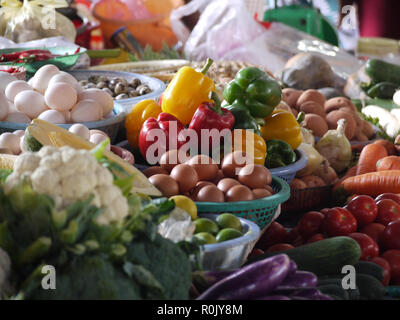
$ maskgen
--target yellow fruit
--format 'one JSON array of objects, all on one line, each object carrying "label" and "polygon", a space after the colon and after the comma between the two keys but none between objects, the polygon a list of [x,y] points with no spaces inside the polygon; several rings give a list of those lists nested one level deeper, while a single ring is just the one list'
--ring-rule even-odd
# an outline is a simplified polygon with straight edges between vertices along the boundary
[{"label": "yellow fruit", "polygon": [[185,196],[181,195],[177,195],[169,198],[170,200],[174,200],[176,206],[185,211],[190,215],[192,220],[198,219],[197,218],[197,207],[193,200]]}]

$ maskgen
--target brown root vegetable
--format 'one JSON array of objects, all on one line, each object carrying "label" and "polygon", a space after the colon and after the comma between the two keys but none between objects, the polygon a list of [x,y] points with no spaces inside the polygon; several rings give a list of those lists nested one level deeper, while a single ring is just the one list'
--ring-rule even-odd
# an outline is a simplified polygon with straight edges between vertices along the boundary
[{"label": "brown root vegetable", "polygon": [[276,106],[275,110],[282,110],[292,113],[292,109],[291,108],[285,101],[281,101],[278,105],[279,106]]},{"label": "brown root vegetable", "polygon": [[286,102],[291,108],[296,108],[296,104],[298,99],[303,92],[303,91],[290,88],[286,88],[282,90],[282,101]]},{"label": "brown root vegetable", "polygon": [[375,134],[374,129],[371,123],[366,120],[363,119],[362,122],[363,123],[362,132],[369,138],[370,138]]},{"label": "brown root vegetable", "polygon": [[328,130],[329,129],[327,124],[324,118],[316,114],[306,114],[305,117],[303,124],[304,122],[304,127],[312,131],[313,135],[318,137],[322,137]]},{"label": "brown root vegetable", "polygon": [[319,176],[313,175],[309,175],[301,178],[303,182],[307,185],[308,188],[321,187],[326,185],[325,181],[321,178]]},{"label": "brown root vegetable", "polygon": [[354,141],[366,142],[369,141],[368,137],[363,133],[362,132],[358,132],[353,138]]},{"label": "brown root vegetable", "polygon": [[305,189],[307,188],[307,184],[303,181],[300,179],[294,178],[296,179],[293,179],[290,185],[290,187],[292,190],[296,190]]},{"label": "brown root vegetable", "polygon": [[392,156],[397,154],[397,150],[395,145],[389,141],[387,140],[381,139],[376,141],[375,140],[374,144],[378,144],[381,145],[387,150],[388,156]]},{"label": "brown root vegetable", "polygon": [[299,114],[298,110],[297,110],[293,108],[291,108],[291,111],[293,115],[297,118],[298,114]]},{"label": "brown root vegetable", "polygon": [[352,114],[348,112],[345,112],[341,110],[336,110],[329,113],[326,118],[326,121],[328,125],[329,129],[336,129],[337,127],[337,122],[341,119],[345,119],[346,121],[346,126],[345,133],[348,140],[352,140],[356,132],[356,123]]},{"label": "brown root vegetable", "polygon": [[303,92],[298,99],[296,104],[298,108],[304,103],[309,101],[313,101],[321,105],[324,105],[326,101],[326,100],[323,94],[318,91],[313,89],[310,89]]},{"label": "brown root vegetable", "polygon": [[306,114],[316,114],[324,118],[326,117],[326,113],[324,109],[323,105],[316,103],[318,102],[313,101],[309,101],[300,105],[299,110],[300,111],[305,113]]},{"label": "brown root vegetable", "polygon": [[337,182],[338,180],[338,176],[335,170],[330,166],[328,161],[325,159],[314,173],[314,175],[315,175],[321,178],[327,185],[331,185]]},{"label": "brown root vegetable", "polygon": [[348,99],[344,97],[338,97],[327,100],[324,105],[324,106],[326,113],[330,113],[332,111],[338,110],[343,108],[347,108],[351,110],[356,113],[357,113],[357,109],[355,105]]}]

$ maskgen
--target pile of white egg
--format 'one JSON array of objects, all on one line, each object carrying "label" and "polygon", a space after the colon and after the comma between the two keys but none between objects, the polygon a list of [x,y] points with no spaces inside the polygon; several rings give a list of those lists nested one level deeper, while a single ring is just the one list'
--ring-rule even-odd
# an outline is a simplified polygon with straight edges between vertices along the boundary
[{"label": "pile of white egg", "polygon": [[36,118],[59,124],[99,121],[110,116],[113,109],[113,99],[111,95],[104,91],[96,88],[88,89],[83,89],[76,79],[68,73],[61,71],[54,65],[49,64],[40,68],[32,78],[27,82],[22,80],[18,80],[12,75],[5,73],[0,73],[0,121],[19,123],[27,123]]}]

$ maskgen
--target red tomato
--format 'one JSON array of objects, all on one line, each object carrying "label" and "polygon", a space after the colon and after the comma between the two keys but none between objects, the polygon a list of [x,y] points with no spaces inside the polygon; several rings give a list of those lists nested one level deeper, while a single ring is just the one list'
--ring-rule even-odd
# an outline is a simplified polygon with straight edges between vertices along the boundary
[{"label": "red tomato", "polygon": [[380,257],[375,257],[370,260],[370,261],[380,266],[384,269],[384,280],[383,278],[382,283],[384,286],[388,286],[390,282],[391,274],[391,269],[389,264],[384,258]]},{"label": "red tomato", "polygon": [[369,260],[373,258],[374,257],[379,256],[379,248],[377,244],[372,238],[365,234],[361,233],[350,233],[352,234],[347,235],[356,241],[357,241],[360,246],[362,253],[360,260]]},{"label": "red tomato", "polygon": [[385,226],[383,224],[377,223],[369,223],[371,224],[366,225],[361,229],[361,233],[367,234],[369,236],[376,242],[379,243],[381,234],[385,230]]},{"label": "red tomato", "polygon": [[389,199],[394,201],[399,204],[400,204],[400,196],[396,194],[390,193],[385,193],[376,197],[375,200],[376,203],[381,200],[385,199]]},{"label": "red tomato", "polygon": [[327,235],[331,237],[340,236],[345,236],[349,234],[357,231],[357,221],[353,215],[345,208],[331,208],[325,216],[324,220],[322,224],[322,229]]},{"label": "red tomato", "polygon": [[381,242],[381,245],[386,249],[395,249],[400,250],[400,220],[399,220],[392,222],[387,225],[380,238]]},{"label": "red tomato", "polygon": [[287,233],[286,229],[280,224],[276,222],[272,222],[271,224],[264,233],[259,240],[256,246],[259,248],[264,250],[275,244],[285,242],[285,240]]},{"label": "red tomato", "polygon": [[266,252],[276,252],[283,251],[291,249],[295,248],[294,247],[293,245],[285,243],[280,243],[282,244],[276,244],[267,249]]},{"label": "red tomato", "polygon": [[354,198],[349,202],[345,208],[351,212],[357,221],[358,225],[365,225],[373,222],[378,214],[378,208],[373,198],[369,196],[365,195],[361,195]]},{"label": "red tomato", "polygon": [[329,208],[325,208],[319,211],[321,212],[321,213],[325,215],[326,214],[328,213],[330,209]]},{"label": "red tomato", "polygon": [[313,211],[306,213],[300,220],[298,224],[298,230],[301,236],[305,239],[307,239],[316,234],[320,231],[321,224],[324,219],[324,215],[322,213],[314,211]]},{"label": "red tomato", "polygon": [[299,230],[298,232],[299,227],[297,226],[293,228],[292,228],[288,234],[287,235],[284,242],[287,243],[293,243],[300,235]]},{"label": "red tomato", "polygon": [[325,239],[323,234],[317,234],[315,235],[314,235],[310,238],[308,239],[307,243],[311,243],[320,241]]},{"label": "red tomato", "polygon": [[256,248],[255,247],[249,255],[248,258],[249,259],[253,257],[256,257],[261,255],[264,254],[264,251],[260,249]]},{"label": "red tomato", "polygon": [[391,278],[394,279],[400,279],[400,250],[390,250],[381,255],[382,259],[383,257],[389,263],[391,270]]},{"label": "red tomato", "polygon": [[305,244],[306,241],[305,240],[300,234],[291,244],[295,247],[298,247]]},{"label": "red tomato", "polygon": [[386,226],[387,225],[391,222],[398,220],[400,220],[400,204],[396,203],[394,200],[388,199],[384,199],[377,202],[378,209],[378,213],[377,217],[376,222],[380,223]]}]

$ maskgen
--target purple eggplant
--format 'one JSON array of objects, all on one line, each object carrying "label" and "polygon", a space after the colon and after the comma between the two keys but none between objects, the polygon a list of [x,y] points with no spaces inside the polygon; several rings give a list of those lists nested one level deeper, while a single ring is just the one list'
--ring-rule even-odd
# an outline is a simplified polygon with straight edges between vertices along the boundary
[{"label": "purple eggplant", "polygon": [[293,273],[297,271],[297,264],[292,260],[291,259],[289,269],[288,276]]},{"label": "purple eggplant", "polygon": [[200,295],[197,300],[249,300],[254,298],[266,296],[278,286],[281,284],[288,274],[290,267],[290,258],[285,254],[280,254],[275,256],[262,260],[247,266],[235,272],[224,279],[218,282]]},{"label": "purple eggplant", "polygon": [[257,298],[256,300],[292,300],[289,297],[280,295],[273,295],[269,296],[261,298]]},{"label": "purple eggplant", "polygon": [[283,289],[288,288],[312,287],[316,287],[318,280],[317,276],[312,273],[303,271],[296,271],[295,273],[289,274],[279,287],[279,288]]}]

